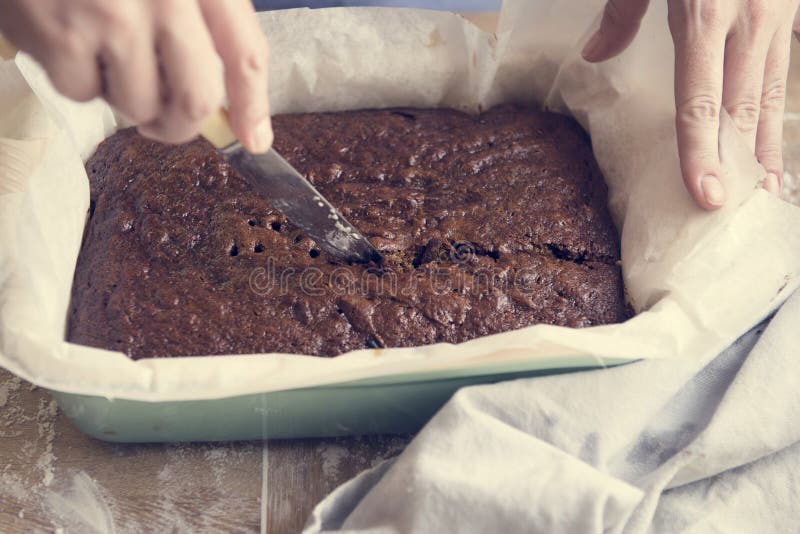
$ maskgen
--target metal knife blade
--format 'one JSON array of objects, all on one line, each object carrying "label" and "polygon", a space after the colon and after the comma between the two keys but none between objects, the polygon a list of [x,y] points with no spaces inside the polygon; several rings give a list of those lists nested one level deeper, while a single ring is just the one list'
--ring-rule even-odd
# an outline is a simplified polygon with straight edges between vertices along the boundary
[{"label": "metal knife blade", "polygon": [[320,248],[332,256],[350,262],[360,263],[377,262],[382,261],[382,256],[367,239],[357,230],[307,180],[273,149],[264,154],[252,154],[242,147],[240,143],[235,142],[220,150],[229,164],[242,174],[261,195],[268,200],[273,207],[284,213],[290,222],[302,230],[317,243]]}]

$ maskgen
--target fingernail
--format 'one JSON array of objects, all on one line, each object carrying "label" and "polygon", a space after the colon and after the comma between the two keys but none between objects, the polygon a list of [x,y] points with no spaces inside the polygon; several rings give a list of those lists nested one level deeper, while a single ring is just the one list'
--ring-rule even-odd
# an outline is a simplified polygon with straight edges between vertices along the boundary
[{"label": "fingernail", "polygon": [[723,205],[725,201],[725,191],[723,186],[717,177],[712,175],[706,175],[701,180],[701,188],[705,199],[708,204],[719,207]]},{"label": "fingernail", "polygon": [[780,183],[777,175],[773,173],[769,173],[765,178],[762,183],[762,187],[767,191],[772,194],[776,195],[780,195]]},{"label": "fingernail", "polygon": [[271,145],[273,140],[273,134],[271,126],[271,119],[268,117],[260,122],[254,129],[250,137],[249,150],[254,153],[263,153],[267,151]]},{"label": "fingernail", "polygon": [[596,57],[599,50],[600,46],[602,40],[600,31],[597,31],[588,41],[584,47],[582,51],[582,55],[584,59],[588,61],[592,61]]}]

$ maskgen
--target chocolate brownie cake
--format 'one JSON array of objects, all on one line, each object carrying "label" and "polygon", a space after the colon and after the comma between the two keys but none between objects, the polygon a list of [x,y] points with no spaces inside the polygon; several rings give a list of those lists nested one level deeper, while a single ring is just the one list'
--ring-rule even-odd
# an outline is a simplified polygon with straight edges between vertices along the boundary
[{"label": "chocolate brownie cake", "polygon": [[303,174],[386,256],[380,265],[345,265],[331,259],[249,187],[209,144],[200,140],[179,147],[160,145],[125,129],[103,142],[86,165],[91,184],[91,212],[75,275],[67,338],[76,343],[122,351],[133,358],[277,352],[332,356],[356,349],[457,342],[540,323],[580,327],[624,321],[628,316],[620,273],[618,240],[606,207],[606,187],[591,150],[589,139],[576,122],[564,116],[515,106],[502,106],[476,116],[450,110],[401,109],[275,116],[276,149]]}]

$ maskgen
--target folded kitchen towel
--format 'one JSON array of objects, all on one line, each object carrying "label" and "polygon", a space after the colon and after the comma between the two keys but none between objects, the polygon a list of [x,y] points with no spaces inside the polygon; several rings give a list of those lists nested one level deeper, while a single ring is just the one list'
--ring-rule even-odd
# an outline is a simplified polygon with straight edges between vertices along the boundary
[{"label": "folded kitchen towel", "polygon": [[795,532],[800,518],[800,357],[797,353],[800,296],[798,292],[771,319],[754,328],[718,357],[703,361],[689,356],[678,359],[644,361],[612,369],[523,380],[462,389],[425,427],[400,456],[365,473],[336,490],[315,509],[305,532],[602,532]]}]

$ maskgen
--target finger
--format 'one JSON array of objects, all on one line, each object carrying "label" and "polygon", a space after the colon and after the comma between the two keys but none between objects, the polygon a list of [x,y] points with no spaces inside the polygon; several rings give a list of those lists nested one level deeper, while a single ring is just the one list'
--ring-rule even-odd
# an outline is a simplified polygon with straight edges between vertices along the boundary
[{"label": "finger", "polygon": [[591,62],[597,62],[609,59],[617,55],[626,49],[633,40],[639,29],[641,21],[647,10],[649,0],[609,0],[605,7],[599,29],[588,41],[582,52],[584,59]]},{"label": "finger", "polygon": [[764,79],[764,67],[769,46],[772,35],[767,36],[763,32],[747,29],[730,34],[725,47],[724,72],[724,82],[722,104],[730,116],[738,130],[742,133],[753,151],[755,150],[756,134],[761,108],[761,96]]},{"label": "finger", "polygon": [[102,87],[101,64],[98,54],[94,48],[83,40],[80,36],[73,35],[60,37],[58,44],[47,53],[39,58],[53,85],[59,92],[72,99],[79,101],[87,101],[102,95]]},{"label": "finger", "polygon": [[138,3],[120,3],[120,8],[124,5],[132,9],[124,18],[120,17],[116,27],[109,32],[110,38],[101,51],[105,76],[104,96],[122,115],[137,124],[147,123],[157,119],[160,107],[159,78],[152,27],[148,25],[138,25],[134,23],[144,17],[143,10],[135,9]]},{"label": "finger", "polygon": [[782,141],[783,133],[783,118],[786,101],[786,86],[790,62],[791,32],[787,29],[777,32],[770,45],[765,64],[763,89],[760,101],[760,115],[757,131],[755,154],[759,161],[774,178],[767,179],[764,183],[765,189],[776,194],[780,194],[783,176]]},{"label": "finger", "polygon": [[267,44],[266,39],[258,24],[252,4],[249,0],[231,0],[224,2],[213,0],[201,0],[201,7],[218,52],[224,63],[226,88],[229,104],[229,113],[232,129],[248,150],[256,153],[265,152],[271,146],[273,137],[270,116],[267,85]]},{"label": "finger", "polygon": [[710,16],[698,17],[693,13],[686,13],[682,2],[670,3],[670,26],[675,46],[675,80],[677,141],[682,175],[686,187],[697,203],[705,209],[711,210],[721,207],[725,201],[725,191],[720,181],[719,140],[719,119],[722,95],[724,55],[727,28],[722,21]]},{"label": "finger", "polygon": [[218,60],[208,31],[196,2],[157,2],[161,9],[155,13],[156,22],[155,39],[161,66],[161,106],[157,119],[139,126],[140,132],[159,141],[174,143],[186,142],[196,136],[205,118],[221,106],[223,94],[222,81],[219,75]]},{"label": "finger", "polygon": [[101,87],[96,51],[97,47],[92,37],[84,32],[78,32],[71,26],[63,23],[53,24],[47,13],[30,3],[20,2],[4,2],[2,6],[3,16],[0,16],[0,28],[4,36],[18,48],[29,53],[43,66],[55,87],[65,95],[76,100],[85,101],[100,95]]}]

